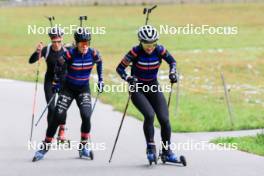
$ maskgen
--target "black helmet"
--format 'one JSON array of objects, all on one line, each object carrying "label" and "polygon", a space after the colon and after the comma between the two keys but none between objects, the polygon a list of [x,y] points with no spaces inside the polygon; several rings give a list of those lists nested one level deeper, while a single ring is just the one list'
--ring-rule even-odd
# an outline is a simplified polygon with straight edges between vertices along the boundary
[{"label": "black helmet", "polygon": [[58,27],[52,27],[52,29],[51,27],[48,33],[48,34],[51,39],[59,37],[62,37],[64,33],[62,29]]},{"label": "black helmet", "polygon": [[74,38],[76,42],[76,43],[84,41],[90,41],[91,39],[91,34],[87,29],[79,27],[75,33],[74,34]]},{"label": "black helmet", "polygon": [[159,35],[156,29],[157,28],[155,28],[150,25],[146,25],[141,27],[140,28],[138,31],[138,35],[139,41],[149,43],[155,42],[159,39]]}]

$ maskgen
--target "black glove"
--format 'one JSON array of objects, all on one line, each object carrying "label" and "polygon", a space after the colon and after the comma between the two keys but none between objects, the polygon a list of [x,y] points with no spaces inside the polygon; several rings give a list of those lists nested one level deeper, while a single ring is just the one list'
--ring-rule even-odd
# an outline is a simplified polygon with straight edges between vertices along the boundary
[{"label": "black glove", "polygon": [[137,78],[132,76],[128,76],[126,79],[126,80],[129,84],[130,85],[135,85],[138,81],[138,79]]},{"label": "black glove", "polygon": [[102,93],[103,91],[104,86],[104,82],[103,81],[99,81],[97,84],[99,93]]},{"label": "black glove", "polygon": [[53,81],[52,84],[52,92],[54,93],[58,93],[61,87],[60,82],[58,81]]},{"label": "black glove", "polygon": [[178,78],[177,73],[170,73],[169,76],[170,82],[173,83],[177,83],[178,82]]}]

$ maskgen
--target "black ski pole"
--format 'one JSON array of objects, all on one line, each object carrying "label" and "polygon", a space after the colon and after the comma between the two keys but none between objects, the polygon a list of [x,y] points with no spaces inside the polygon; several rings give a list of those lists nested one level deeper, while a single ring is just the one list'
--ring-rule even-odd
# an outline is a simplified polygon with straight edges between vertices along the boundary
[{"label": "black ski pole", "polygon": [[130,91],[129,95],[125,108],[121,122],[119,127],[117,135],[115,140],[114,145],[112,149],[111,155],[109,160],[109,164],[111,162],[115,148],[118,140],[121,129],[124,119],[125,118],[128,107],[131,97],[131,93]]},{"label": "black ski pole", "polygon": [[42,118],[44,114],[53,100],[55,98],[56,94],[54,94],[46,106],[41,115],[37,121],[35,125],[36,127]]},{"label": "black ski pole", "polygon": [[[96,105],[100,94],[99,90],[96,96],[95,101],[93,105],[91,113],[91,118],[94,111]],[[88,139],[90,144],[92,144],[92,141],[90,136]]]},{"label": "black ski pole", "polygon": [[176,103],[175,114],[175,118],[177,116],[178,112],[179,103],[180,93],[180,85],[179,72],[178,75],[178,80],[176,90],[176,94],[177,92],[176,97]]},{"label": "black ski pole", "polygon": [[97,102],[100,94],[99,90],[96,96],[95,101],[92,108],[91,115],[91,117],[93,113]]},{"label": "black ski pole", "polygon": [[170,105],[171,97],[172,93],[173,83],[171,83],[171,88],[168,99],[168,109]]}]

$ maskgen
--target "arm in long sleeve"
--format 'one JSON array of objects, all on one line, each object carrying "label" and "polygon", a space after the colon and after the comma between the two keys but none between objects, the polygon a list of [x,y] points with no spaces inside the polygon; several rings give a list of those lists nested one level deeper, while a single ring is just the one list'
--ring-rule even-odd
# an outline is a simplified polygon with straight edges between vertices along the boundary
[{"label": "arm in long sleeve", "polygon": [[128,52],[119,64],[116,69],[117,72],[122,79],[126,80],[126,78],[128,75],[126,71],[126,69],[130,64],[136,57],[136,55],[134,51],[133,52],[133,48],[132,50]]},{"label": "arm in long sleeve", "polygon": [[97,70],[98,78],[98,82],[102,82],[103,80],[103,64],[102,59],[101,61],[97,62]]},{"label": "arm in long sleeve", "polygon": [[94,57],[94,60],[96,64],[98,77],[98,82],[102,82],[103,80],[103,63],[100,53],[96,50],[94,50],[94,55],[93,53]]},{"label": "arm in long sleeve", "polygon": [[41,52],[41,54],[36,51],[33,53],[29,59],[29,63],[32,64],[34,63],[39,59],[44,56],[45,56],[47,48],[45,47],[44,47]]},{"label": "arm in long sleeve", "polygon": [[168,72],[172,73],[176,73],[176,61],[173,57],[166,49],[162,47],[161,57],[168,63],[170,67],[170,71]]}]

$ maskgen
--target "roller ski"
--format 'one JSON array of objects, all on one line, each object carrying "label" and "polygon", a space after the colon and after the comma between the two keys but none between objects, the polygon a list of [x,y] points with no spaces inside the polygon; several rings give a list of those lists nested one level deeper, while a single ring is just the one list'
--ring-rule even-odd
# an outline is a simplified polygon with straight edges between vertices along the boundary
[{"label": "roller ski", "polygon": [[147,148],[146,155],[147,153],[147,158],[149,162],[149,165],[152,165],[153,161],[156,165],[157,163],[157,159],[156,150],[156,146],[154,145],[148,145]]},{"label": "roller ski", "polygon": [[66,130],[64,126],[60,126],[57,139],[57,145],[63,144],[67,143],[70,148],[70,140],[67,140],[65,137],[65,130]]},{"label": "roller ski", "polygon": [[160,152],[159,156],[161,160],[164,164],[167,162],[174,163],[183,164],[181,165],[185,166],[187,165],[186,160],[184,156],[180,156],[178,160],[177,156],[173,153],[170,149],[168,150],[164,150],[161,152]]},{"label": "roller ski", "polygon": [[86,143],[80,143],[79,146],[79,156],[80,158],[84,158],[93,160],[94,159],[94,155],[92,150],[89,148],[88,149],[88,144]]},{"label": "roller ski", "polygon": [[43,159],[45,155],[48,151],[48,147],[46,143],[43,143],[44,147],[43,145],[43,149],[37,151],[34,156],[32,160],[32,162],[35,162]]}]

